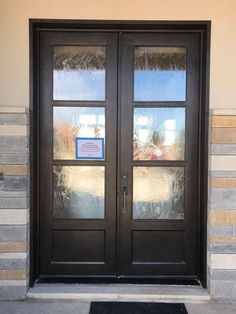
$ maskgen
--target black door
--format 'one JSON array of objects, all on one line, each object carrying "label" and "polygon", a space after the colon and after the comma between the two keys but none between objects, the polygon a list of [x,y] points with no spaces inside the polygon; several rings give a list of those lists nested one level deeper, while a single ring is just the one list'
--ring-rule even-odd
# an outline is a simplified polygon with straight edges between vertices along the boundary
[{"label": "black door", "polygon": [[39,277],[46,277],[170,277],[196,278],[198,266],[198,131],[200,48],[200,39],[197,33],[154,33],[48,32],[40,33],[40,93],[39,168],[40,172],[39,197],[40,258]]}]

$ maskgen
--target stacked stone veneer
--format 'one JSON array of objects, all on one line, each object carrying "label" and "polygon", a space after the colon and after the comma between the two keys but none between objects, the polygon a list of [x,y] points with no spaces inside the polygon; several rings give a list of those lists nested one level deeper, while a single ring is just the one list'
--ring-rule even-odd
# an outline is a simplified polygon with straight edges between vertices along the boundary
[{"label": "stacked stone veneer", "polygon": [[214,110],[211,112],[210,127],[210,157],[209,168],[210,172],[209,183],[209,201],[208,224],[208,285],[210,292],[212,298],[236,300],[236,110]]},{"label": "stacked stone veneer", "polygon": [[28,173],[28,147],[27,114],[25,108],[6,108],[0,107],[0,299],[17,299],[24,298],[26,294],[28,271],[28,185],[27,181]]}]

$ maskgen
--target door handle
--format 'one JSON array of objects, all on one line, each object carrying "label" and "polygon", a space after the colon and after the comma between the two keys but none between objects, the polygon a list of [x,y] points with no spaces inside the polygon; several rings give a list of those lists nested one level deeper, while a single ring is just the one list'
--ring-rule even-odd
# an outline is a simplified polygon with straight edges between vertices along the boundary
[{"label": "door handle", "polygon": [[126,212],[126,190],[123,190],[123,206],[122,213],[125,214]]},{"label": "door handle", "polygon": [[127,209],[126,194],[127,196],[128,190],[128,174],[126,172],[122,172],[121,177],[121,190],[123,193],[123,199],[122,214],[125,214]]}]

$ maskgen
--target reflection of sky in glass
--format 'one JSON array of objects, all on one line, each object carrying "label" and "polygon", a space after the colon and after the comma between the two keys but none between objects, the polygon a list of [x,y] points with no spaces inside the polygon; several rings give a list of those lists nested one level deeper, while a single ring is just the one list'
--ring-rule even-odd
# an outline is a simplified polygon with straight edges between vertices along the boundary
[{"label": "reflection of sky in glass", "polygon": [[53,95],[54,100],[89,100],[91,101],[96,100],[101,101],[105,100],[105,70],[83,70],[79,69],[71,70],[64,69],[66,70],[53,70],[53,80],[54,84]]},{"label": "reflection of sky in glass", "polygon": [[185,97],[186,89],[186,72],[177,70],[163,70],[165,71],[157,70],[135,70],[134,75],[134,100],[137,101],[184,101],[186,96]]},{"label": "reflection of sky in glass", "polygon": [[134,108],[134,160],[157,160],[159,159],[174,160],[184,159],[184,146],[185,116],[185,108]]},{"label": "reflection of sky in glass", "polygon": [[53,127],[54,131],[53,138],[54,154],[54,158],[59,159],[75,159],[75,137],[101,138],[105,138],[105,108],[83,107],[54,107],[53,112]]}]

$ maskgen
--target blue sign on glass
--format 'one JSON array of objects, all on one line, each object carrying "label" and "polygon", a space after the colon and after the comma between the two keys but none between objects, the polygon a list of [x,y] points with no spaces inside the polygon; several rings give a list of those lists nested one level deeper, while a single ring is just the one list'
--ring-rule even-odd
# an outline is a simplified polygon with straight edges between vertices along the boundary
[{"label": "blue sign on glass", "polygon": [[92,138],[76,137],[76,159],[85,159],[100,160],[104,160],[104,138]]}]

